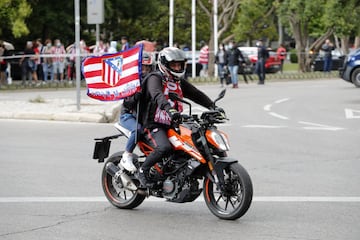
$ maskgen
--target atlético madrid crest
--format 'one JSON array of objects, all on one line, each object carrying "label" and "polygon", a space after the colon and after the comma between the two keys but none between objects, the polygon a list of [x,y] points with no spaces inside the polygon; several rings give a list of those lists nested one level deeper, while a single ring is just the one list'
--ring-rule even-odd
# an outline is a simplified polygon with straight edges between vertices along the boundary
[{"label": "atl\u00e9tico madrid crest", "polygon": [[105,83],[111,86],[116,86],[121,77],[122,72],[123,60],[122,56],[115,56],[117,57],[104,58],[102,62],[103,65],[102,70],[102,78]]}]

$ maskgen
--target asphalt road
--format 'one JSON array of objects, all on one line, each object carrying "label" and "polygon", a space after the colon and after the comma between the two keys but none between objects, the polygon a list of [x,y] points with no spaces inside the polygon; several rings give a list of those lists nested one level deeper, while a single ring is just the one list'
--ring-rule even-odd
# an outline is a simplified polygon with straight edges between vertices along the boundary
[{"label": "asphalt road", "polygon": [[[93,138],[115,134],[112,124],[66,123],[60,122],[0,120],[0,177],[0,239],[264,239],[268,240],[287,239],[360,239],[360,153],[359,149],[360,123],[360,90],[340,80],[323,81],[272,83],[262,86],[253,84],[241,85],[239,89],[228,89],[225,98],[218,103],[226,110],[230,121],[219,128],[228,133],[231,143],[230,155],[237,158],[248,171],[253,180],[254,190],[254,201],[247,214],[237,221],[227,221],[219,220],[209,212],[204,201],[200,198],[196,202],[184,204],[167,203],[160,199],[149,198],[135,210],[125,211],[114,208],[104,199],[100,183],[101,165],[92,159]],[[199,86],[214,99],[220,89],[214,86]],[[121,149],[124,140],[115,140],[112,145],[112,152]],[[201,111],[197,106],[192,111]]]}]

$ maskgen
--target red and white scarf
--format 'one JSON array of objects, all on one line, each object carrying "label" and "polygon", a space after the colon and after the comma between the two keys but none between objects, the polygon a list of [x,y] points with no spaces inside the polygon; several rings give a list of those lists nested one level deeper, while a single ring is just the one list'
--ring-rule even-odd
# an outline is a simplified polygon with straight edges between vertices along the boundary
[{"label": "red and white scarf", "polygon": [[[175,93],[181,98],[183,98],[183,95],[181,87],[179,82],[176,82],[166,81],[163,86],[163,93],[166,98],[170,104],[172,108],[176,109],[179,113],[183,111],[183,106],[182,102],[177,101],[173,101],[169,99],[169,93],[171,92]],[[155,122],[167,125],[171,125],[171,118],[167,112],[165,111],[167,110],[162,110],[158,107],[157,107],[154,119]]]}]

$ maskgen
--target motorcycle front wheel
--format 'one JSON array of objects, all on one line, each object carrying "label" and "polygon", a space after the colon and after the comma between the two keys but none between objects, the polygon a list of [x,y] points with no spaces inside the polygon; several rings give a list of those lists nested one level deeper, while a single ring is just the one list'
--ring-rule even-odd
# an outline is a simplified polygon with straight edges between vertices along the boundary
[{"label": "motorcycle front wheel", "polygon": [[[122,209],[131,209],[135,208],[141,204],[144,200],[146,196],[138,194],[136,191],[132,191],[123,187],[121,183],[117,182],[110,174],[108,174],[105,167],[108,162],[112,162],[117,166],[121,160],[121,154],[114,154],[107,160],[104,166],[102,173],[102,187],[105,195],[109,202],[116,207]],[[139,184],[138,180],[130,176],[136,185]]]},{"label": "motorcycle front wheel", "polygon": [[223,169],[224,177],[224,182],[225,186],[223,191],[217,188],[216,184],[209,178],[205,178],[203,187],[204,191],[204,198],[208,208],[213,214],[221,219],[229,220],[233,220],[237,219],[241,217],[246,213],[250,206],[252,201],[253,191],[252,183],[249,175],[245,169],[238,163],[234,163]]}]

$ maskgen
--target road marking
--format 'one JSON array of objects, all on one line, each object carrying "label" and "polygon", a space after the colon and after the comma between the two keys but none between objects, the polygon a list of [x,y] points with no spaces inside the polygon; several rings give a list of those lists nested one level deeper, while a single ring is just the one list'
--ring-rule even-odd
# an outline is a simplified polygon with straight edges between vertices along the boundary
[{"label": "road marking", "polygon": [[272,104],[267,104],[269,105],[265,105],[264,108],[265,111],[270,111],[272,106]]},{"label": "road marking", "polygon": [[[285,116],[278,114],[274,112],[271,112],[271,109],[273,104],[269,104],[265,105],[263,109],[268,112],[271,116],[285,120],[288,120],[289,118]],[[282,99],[277,100],[273,103],[277,104],[282,103],[289,100],[289,98],[284,98]]]},{"label": "road marking", "polygon": [[288,120],[289,118],[285,116],[283,116],[279,114],[273,112],[269,112],[269,114],[273,116],[284,120]]},{"label": "road marking", "polygon": [[284,102],[289,100],[289,98],[284,98],[282,99],[276,100],[275,102],[276,104]]},{"label": "road marking", "polygon": [[349,109],[345,109],[345,117],[348,119],[353,119],[360,118],[360,111],[358,110]]},{"label": "road marking", "polygon": [[267,128],[271,129],[282,128],[287,128],[287,126],[283,126],[267,125],[245,125],[241,127],[248,128]]},{"label": "road marking", "polygon": [[310,127],[303,127],[303,129],[312,130],[327,130],[334,131],[343,130],[344,128],[330,126],[321,124],[314,123],[308,122],[300,121],[297,123],[308,125],[310,125]]},{"label": "road marking", "polygon": [[[332,203],[339,202],[349,202],[360,203],[360,197],[355,196],[351,197],[327,196],[328,197],[316,196],[260,196],[256,197],[252,197],[254,202],[328,202]],[[0,204],[3,203],[56,203],[71,202],[75,203],[80,202],[107,202],[108,200],[104,197],[0,197]],[[145,201],[156,202],[161,201],[165,201],[165,199],[160,198],[150,197]],[[204,199],[201,195],[196,201],[204,201]]]}]

